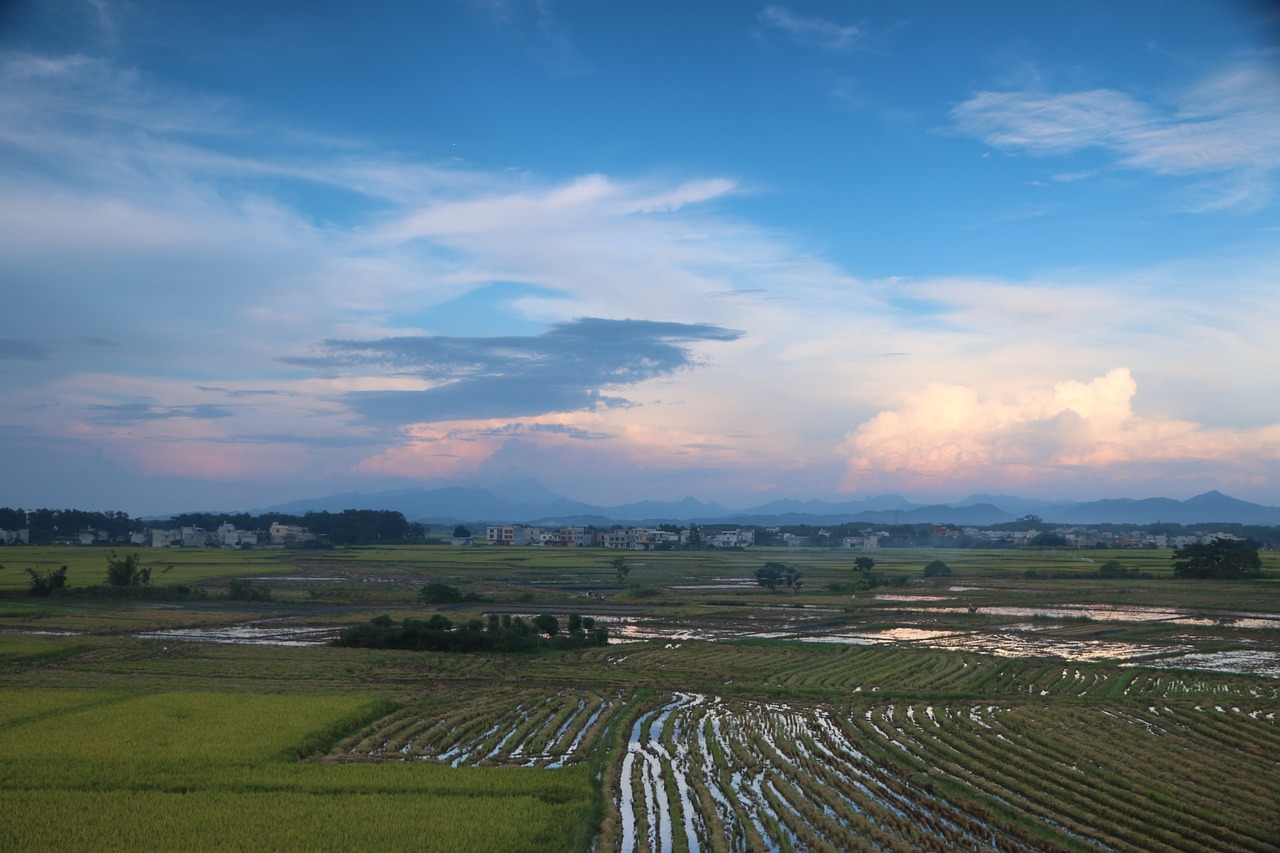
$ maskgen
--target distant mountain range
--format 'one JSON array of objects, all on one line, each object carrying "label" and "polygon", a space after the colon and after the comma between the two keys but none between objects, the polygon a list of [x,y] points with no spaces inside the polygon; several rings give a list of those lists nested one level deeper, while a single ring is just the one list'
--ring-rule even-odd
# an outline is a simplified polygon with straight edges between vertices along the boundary
[{"label": "distant mountain range", "polygon": [[1166,498],[1110,499],[1086,502],[1040,501],[1004,495],[974,494],[955,504],[921,505],[894,494],[840,502],[784,499],[745,509],[734,510],[688,497],[676,502],[646,501],[614,506],[595,506],[555,494],[535,480],[516,480],[486,487],[464,486],[369,493],[347,493],[275,505],[263,510],[295,514],[316,511],[339,512],[346,509],[396,510],[411,520],[437,524],[478,523],[528,523],[546,526],[674,523],[780,525],[832,525],[856,521],[877,524],[939,523],[984,526],[1012,521],[1032,513],[1052,523],[1072,524],[1231,523],[1280,526],[1280,508],[1256,504],[1211,491],[1183,501]]}]

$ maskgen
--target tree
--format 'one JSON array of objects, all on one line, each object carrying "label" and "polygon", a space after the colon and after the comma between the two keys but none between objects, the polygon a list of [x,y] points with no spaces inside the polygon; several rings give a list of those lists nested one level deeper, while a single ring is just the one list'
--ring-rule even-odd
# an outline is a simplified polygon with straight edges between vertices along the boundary
[{"label": "tree", "polygon": [[[1104,562],[1099,568],[1099,578],[1119,578],[1129,576],[1131,572],[1125,569],[1121,562],[1115,559],[1111,559]],[[1136,569],[1132,574],[1136,574]]]},{"label": "tree", "polygon": [[859,556],[854,561],[854,566],[857,571],[864,572],[870,571],[875,567],[875,562],[872,558],[865,556]]},{"label": "tree", "polygon": [[113,551],[108,559],[106,581],[108,585],[124,587],[133,586],[146,586],[151,584],[151,568],[139,568],[139,554],[130,554],[124,557],[118,557]]},{"label": "tree", "polygon": [[951,576],[952,571],[946,563],[940,560],[934,560],[924,567],[923,575],[927,578]]},{"label": "tree", "polygon": [[460,590],[447,584],[436,582],[430,582],[421,588],[418,595],[420,601],[426,603],[441,604],[458,602],[463,600],[463,595]]},{"label": "tree", "polygon": [[1216,579],[1235,579],[1257,575],[1261,569],[1261,562],[1258,552],[1258,545],[1253,539],[1239,540],[1216,537],[1211,543],[1189,545],[1175,550],[1173,556],[1174,576],[1181,578]]},{"label": "tree", "polygon": [[58,569],[50,571],[42,575],[31,568],[25,570],[31,577],[30,594],[38,596],[50,596],[54,591],[65,587],[68,567],[64,565]]},{"label": "tree", "polygon": [[465,525],[459,524],[454,528],[452,536],[456,539],[463,539],[470,538],[472,534],[470,530]]},{"label": "tree", "polygon": [[611,564],[619,580],[625,582],[631,569],[627,563],[625,557],[619,556],[614,559]]},{"label": "tree", "polygon": [[539,631],[553,637],[559,633],[559,625],[558,620],[554,615],[548,614],[541,614],[532,620],[534,626]]},{"label": "tree", "polygon": [[771,590],[776,589],[780,586],[787,589],[798,589],[803,585],[800,580],[801,574],[795,567],[776,562],[767,562],[764,567],[758,569],[755,573],[758,584]]},{"label": "tree", "polygon": [[463,602],[477,602],[483,600],[482,596],[475,592],[465,592],[455,587],[439,582],[430,582],[421,588],[418,594],[418,600],[424,603],[433,604],[445,604]]}]

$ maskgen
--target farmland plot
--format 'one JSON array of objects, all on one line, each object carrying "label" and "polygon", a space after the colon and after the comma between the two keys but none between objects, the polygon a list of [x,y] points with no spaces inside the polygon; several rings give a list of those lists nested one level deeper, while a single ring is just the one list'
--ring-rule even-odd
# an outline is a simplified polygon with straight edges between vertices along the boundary
[{"label": "farmland plot", "polygon": [[513,766],[557,768],[581,761],[595,749],[605,728],[622,704],[622,695],[566,688],[548,695],[545,691],[503,691],[483,693],[443,709],[439,698],[409,705],[340,743],[329,755],[329,760],[341,762],[433,760],[455,766]]},{"label": "farmland plot", "polygon": [[701,694],[679,693],[642,714],[632,727],[614,791],[617,833],[598,847],[623,851],[874,850],[1274,850],[1280,827],[1275,807],[1280,789],[1280,733],[1274,708],[1160,704],[1144,708],[1054,704],[902,703],[830,707],[727,700]]},{"label": "farmland plot", "polygon": [[548,772],[515,768],[452,768],[435,764],[328,764],[304,759],[327,747],[334,737],[395,706],[352,696],[189,692],[136,693],[127,690],[0,690],[0,850],[99,851],[355,850],[364,849],[475,853],[579,849],[592,794],[585,767]]}]

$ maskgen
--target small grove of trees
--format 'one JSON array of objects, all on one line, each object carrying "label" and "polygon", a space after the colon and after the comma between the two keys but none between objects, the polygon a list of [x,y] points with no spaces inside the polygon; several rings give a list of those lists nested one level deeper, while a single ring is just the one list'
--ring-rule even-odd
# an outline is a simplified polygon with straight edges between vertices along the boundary
[{"label": "small grove of trees", "polygon": [[1237,579],[1258,575],[1261,570],[1261,562],[1258,552],[1258,543],[1251,539],[1239,540],[1216,538],[1208,544],[1192,544],[1175,550],[1173,554],[1173,566],[1175,577],[1203,579]]},{"label": "small grove of trees", "polygon": [[781,587],[785,589],[798,589],[802,587],[801,574],[795,567],[777,562],[768,562],[761,568],[756,570],[755,574],[758,584],[771,590]]},{"label": "small grove of trees", "polygon": [[1099,568],[1098,577],[1108,579],[1135,577],[1139,576],[1139,571],[1136,567],[1127,569],[1123,565],[1119,560],[1111,559],[1104,562]]},{"label": "small grove of trees", "polygon": [[43,574],[37,573],[32,567],[25,570],[31,577],[30,594],[38,596],[47,596],[52,594],[57,590],[65,589],[68,566],[63,565],[58,569],[49,571]]},{"label": "small grove of trees", "polygon": [[129,554],[123,557],[118,557],[113,551],[108,559],[106,582],[109,586],[121,587],[138,586],[148,586],[151,582],[151,568],[138,566],[140,559],[138,554]]},{"label": "small grove of trees", "polygon": [[860,556],[854,559],[854,568],[856,573],[853,589],[857,591],[870,590],[884,585],[901,586],[906,584],[906,577],[897,576],[891,577],[883,573],[874,571],[875,562],[872,558],[865,556]]},{"label": "small grove of trees", "polygon": [[608,629],[597,625],[594,618],[570,615],[566,631],[561,629],[559,619],[552,614],[542,614],[529,621],[517,616],[490,614],[487,620],[475,619],[456,625],[443,615],[436,614],[426,620],[407,618],[397,624],[387,614],[344,629],[333,643],[340,646],[455,652],[524,652],[573,649],[608,644]]},{"label": "small grove of trees", "polygon": [[423,603],[434,604],[443,604],[480,601],[481,597],[474,592],[464,593],[460,590],[450,585],[440,582],[430,582],[421,588],[418,595],[418,600]]},{"label": "small grove of trees", "polygon": [[927,578],[946,577],[951,575],[952,571],[946,563],[940,560],[933,560],[924,567],[923,576]]}]

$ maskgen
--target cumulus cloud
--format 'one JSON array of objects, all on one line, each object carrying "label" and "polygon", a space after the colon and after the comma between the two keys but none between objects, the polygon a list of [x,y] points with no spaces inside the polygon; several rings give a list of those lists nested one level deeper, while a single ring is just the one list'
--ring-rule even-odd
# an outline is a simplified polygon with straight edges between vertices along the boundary
[{"label": "cumulus cloud", "polygon": [[1106,479],[1108,469],[1122,469],[1130,478],[1145,465],[1151,474],[1171,463],[1218,463],[1237,468],[1254,462],[1272,472],[1280,458],[1276,443],[1280,425],[1241,430],[1214,429],[1176,418],[1141,416],[1132,411],[1137,385],[1128,368],[1116,368],[1088,382],[1067,379],[1049,388],[1024,388],[1020,393],[1004,396],[961,385],[934,383],[911,395],[897,408],[884,410],[849,433],[839,449],[849,460],[843,486],[852,491],[886,478],[934,488],[998,482],[1037,486],[1070,483],[1073,473]]},{"label": "cumulus cloud", "polygon": [[993,146],[1042,156],[1070,154],[1090,147],[1112,152],[1119,166],[1164,175],[1223,174],[1231,183],[1204,206],[1256,206],[1268,195],[1271,175],[1280,167],[1280,79],[1269,66],[1240,66],[1204,79],[1167,104],[1147,103],[1127,93],[1110,89],[1057,93],[1037,91],[980,91],[955,107],[950,116],[959,132],[979,138]]}]

